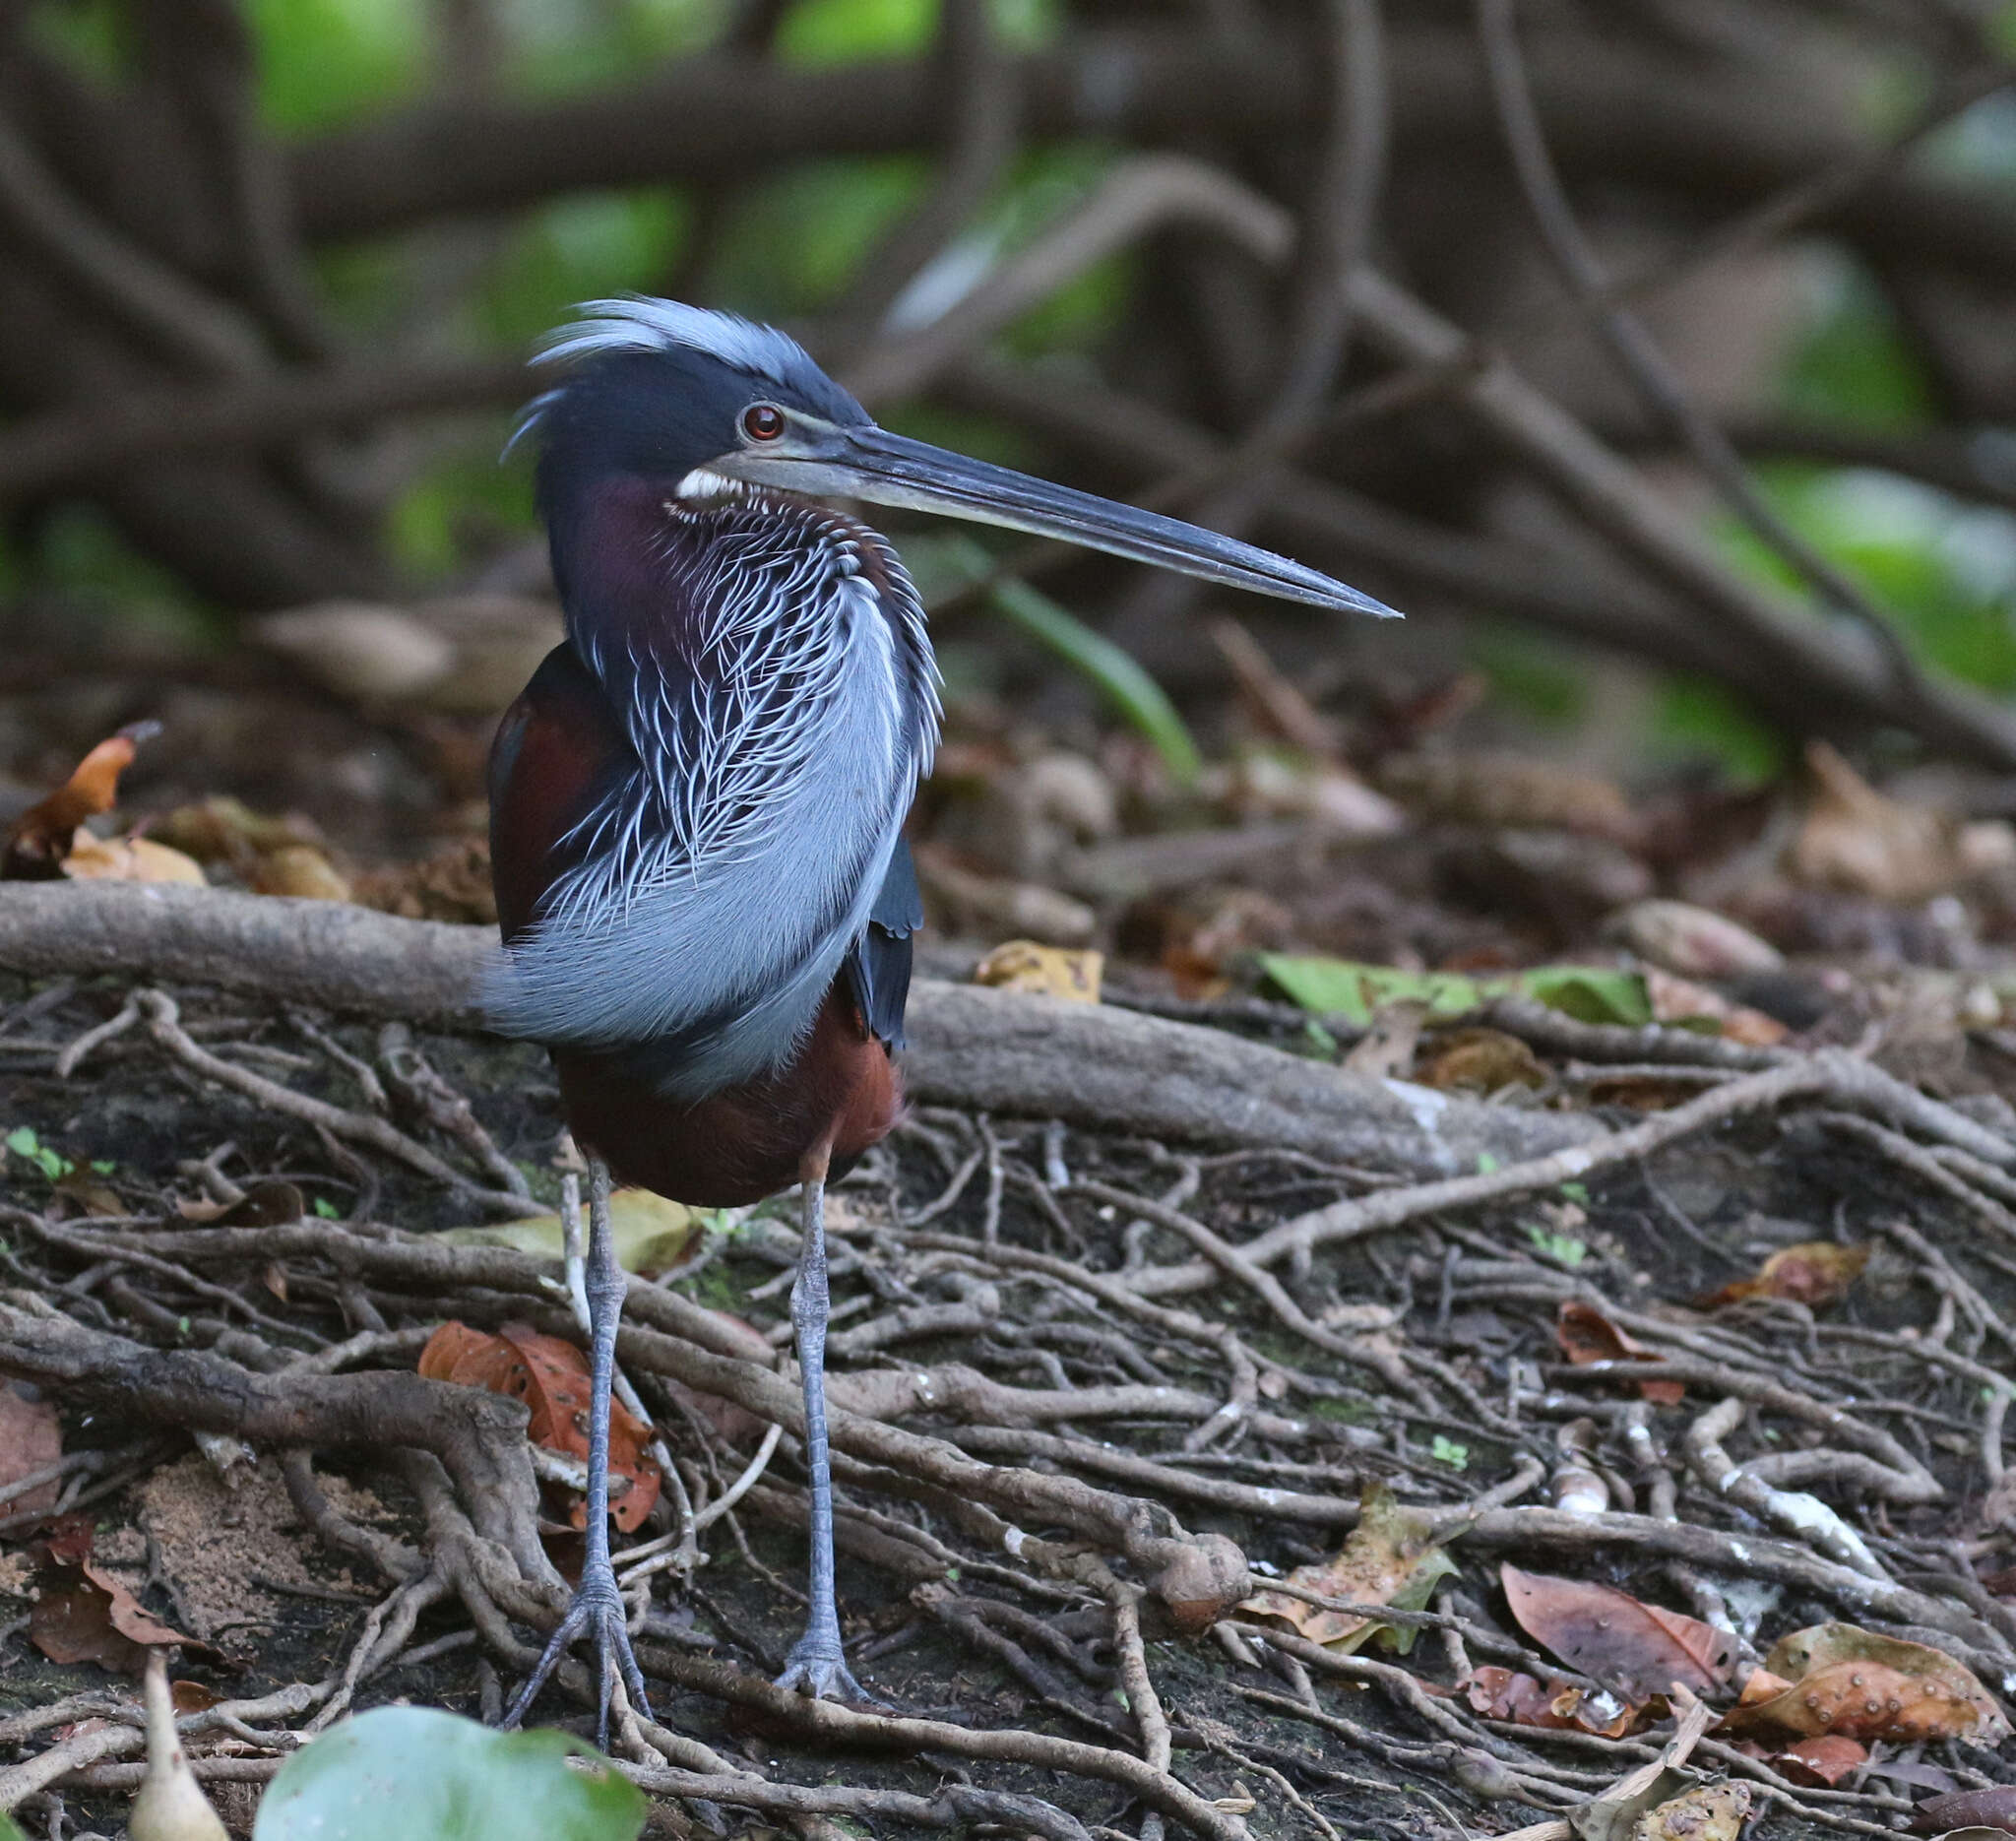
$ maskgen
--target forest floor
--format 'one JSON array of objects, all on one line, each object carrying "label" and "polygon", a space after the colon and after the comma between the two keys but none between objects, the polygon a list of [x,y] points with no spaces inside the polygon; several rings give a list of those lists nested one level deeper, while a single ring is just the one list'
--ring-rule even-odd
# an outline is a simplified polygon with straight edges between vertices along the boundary
[{"label": "forest floor", "polygon": [[[1825,750],[1779,786],[1732,794],[1690,783],[1633,800],[1591,774],[1422,743],[1442,697],[1344,756],[1295,714],[1179,794],[1127,736],[1056,743],[963,711],[913,827],[932,918],[921,971],[956,984],[1002,938],[1034,935],[1036,986],[1091,995],[1104,946],[1103,1002],[1027,1011],[975,1105],[921,1105],[832,1197],[841,1601],[852,1666],[889,1708],[817,1708],[768,1687],[796,1630],[805,1537],[787,1292],[798,1242],[791,1196],[730,1219],[618,1200],[635,1279],[619,1352],[671,1468],[631,1449],[620,1475],[659,1499],[618,1541],[657,1720],[619,1718],[616,1748],[667,1833],[984,1830],[1067,1841],[1505,1834],[1619,1841],[1638,1815],[1604,1793],[1673,1746],[1699,1779],[1644,1838],[1730,1837],[1746,1809],[1775,1836],[2010,1824],[2016,1802],[2016,1486],[2005,1443],[2016,1345],[2016,848],[2002,788],[1925,778],[1879,793]],[[61,881],[0,889],[0,922],[49,924],[32,979],[0,973],[0,1807],[51,1841],[119,1832],[142,1763],[136,1673],[149,1647],[169,1650],[194,1766],[237,1834],[287,1753],[347,1711],[401,1699],[493,1717],[528,1666],[578,1554],[579,1426],[413,1374],[444,1322],[536,1411],[580,1368],[557,1217],[574,1160],[543,1056],[411,1012],[342,1015],[225,965],[236,994],[105,965],[64,935],[92,891]],[[482,724],[385,724],[231,687],[194,707],[136,682],[21,701],[9,812],[24,810],[118,721],[165,708],[164,768],[113,816],[52,845],[115,880],[187,852],[174,876],[444,920],[494,921],[479,836]],[[1435,1165],[1431,1121],[1463,1113],[1508,1150]],[[1191,1122],[1150,1143],[1139,1128],[1180,1059]],[[590,1731],[578,1665],[541,1697],[535,1718]],[[284,908],[215,890],[167,889],[194,916]],[[1580,1020],[1504,981],[1568,970]],[[1297,1151],[1242,1119],[1290,1119],[1323,1113]],[[913,1072],[944,1100],[944,1024]],[[1256,666],[1247,700],[1278,714],[1288,688]],[[975,1015],[934,984],[913,1015]],[[1306,1148],[1348,1124],[1351,1162]],[[1927,1798],[1997,1794],[1960,1814]]]},{"label": "forest floor", "polygon": [[[2016,1343],[2016,1238],[1983,1165],[1825,1101],[1701,1132],[1593,1178],[1352,1238],[1283,1271],[1282,1288],[1178,1282],[1203,1227],[1228,1244],[1394,1179],[1259,1150],[1218,1156],[1012,1119],[922,1110],[835,1195],[835,1369],[907,1375],[910,1425],[976,1455],[1160,1504],[1185,1530],[1230,1536],[1262,1582],[1335,1557],[1354,1524],[1368,1531],[1319,1591],[1414,1605],[1412,1646],[1324,1647],[1254,1607],[1182,1635],[1126,1564],[1016,1558],[942,1491],[842,1458],[844,1618],[856,1672],[905,1716],[941,1723],[939,1744],[810,1737],[687,1663],[728,1664],[750,1684],[776,1672],[794,1633],[804,1513],[793,1438],[699,1542],[705,1563],[657,1573],[642,1646],[663,1727],[771,1781],[938,1797],[948,1783],[1038,1799],[1092,1833],[1134,1832],[1143,1805],[1080,1754],[1166,1746],[1180,1783],[1264,1836],[1501,1833],[1584,1804],[1657,1749],[1669,1732],[1661,1674],[1687,1654],[1596,1614],[1553,1581],[1594,1582],[1731,1629],[1701,1686],[1719,1705],[1781,1636],[1837,1621],[1938,1647],[1998,1699],[2016,1690],[2015,1513],[1998,1444]],[[62,1499],[0,1522],[0,1737],[28,1760],[135,1721],[120,1632],[77,1603],[76,1544],[186,1646],[175,1666],[186,1710],[239,1710],[190,1741],[199,1771],[242,1833],[260,1782],[321,1712],[401,1699],[493,1714],[514,1671],[474,1630],[464,1595],[380,1572],[368,1553],[440,1555],[442,1521],[411,1457],[334,1441],[288,1483],[274,1452],[200,1451],[173,1418],[79,1408],[61,1388]],[[5,1302],[160,1349],[210,1349],[241,1374],[407,1366],[441,1320],[567,1328],[546,1265],[416,1284],[337,1256],[347,1237],[375,1247],[484,1220],[462,1190],[355,1149],[198,1074],[156,1034],[128,1027],[59,1078],[54,1059],[126,1002],[114,984],[11,982],[0,1026],[5,1120],[55,1162],[10,1161]],[[536,1053],[487,1042],[272,1012],[216,993],[176,992],[180,1030],[207,1050],[341,1109],[365,1108],[372,1070],[415,1131],[423,1067],[457,1093],[539,1200],[559,1197],[557,1090]],[[2016,1783],[2016,1750],[1843,1718],[1861,1754],[1830,1789],[1766,1726],[1699,1742],[1694,1767],[1748,1785],[1771,1832],[1890,1832],[1925,1793]],[[710,1233],[662,1285],[735,1320],[753,1353],[783,1345],[794,1237],[788,1200]],[[625,1356],[699,1504],[719,1494],[756,1449],[762,1419]],[[79,1767],[25,1808],[115,1834],[137,1770],[131,1746]],[[1805,1293],[1701,1304],[1789,1246],[1827,1241],[1867,1253],[1858,1273],[1806,1274]],[[1653,1391],[1567,1364],[1593,1336],[1644,1346]],[[737,1828],[748,1811],[687,1801],[672,1827]],[[1539,1576],[1546,1604],[1522,1616],[1506,1597],[1504,1563]],[[539,1526],[565,1566],[564,1489],[549,1483]],[[919,1831],[910,1805],[857,1810],[880,1832]],[[1148,1718],[1126,1681],[1130,1643],[1160,1705]],[[549,1689],[538,1716],[587,1730],[585,1713]],[[1018,1806],[981,1800],[976,1819],[1016,1827]],[[958,1748],[958,1732],[1011,1736],[979,1755]],[[433,1131],[443,1154],[468,1156],[474,1134]],[[1391,1490],[1393,1506],[1359,1517],[1372,1484]],[[1567,1731],[1524,1724],[1551,1704]],[[1077,1742],[1061,1770],[1043,1737]]]}]

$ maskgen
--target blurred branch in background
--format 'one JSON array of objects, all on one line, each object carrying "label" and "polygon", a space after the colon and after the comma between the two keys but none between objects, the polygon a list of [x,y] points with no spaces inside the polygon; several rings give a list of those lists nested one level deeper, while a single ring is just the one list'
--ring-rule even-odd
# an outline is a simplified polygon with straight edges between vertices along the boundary
[{"label": "blurred branch in background", "polygon": [[[1590,15],[1563,3],[1446,5],[1223,6],[1174,23],[1160,8],[963,0],[883,12],[845,1],[559,11],[459,0],[428,34],[342,5],[301,18],[151,0],[88,7],[55,1],[0,19],[0,503],[10,515],[7,578],[40,593],[52,520],[85,503],[197,599],[232,611],[478,582],[529,540],[521,486],[484,484],[530,337],[585,294],[666,285],[793,326],[884,415],[978,414],[1005,453],[1299,549],[1434,620],[1505,619],[1713,680],[1790,733],[1909,733],[1930,750],[2016,769],[2016,718],[1931,662],[1910,606],[1895,606],[1755,460],[1880,470],[1988,508],[2016,505],[1998,421],[2016,414],[2016,366],[1998,336],[2016,281],[2016,147],[1991,32],[1967,9],[1844,13],[1811,0]],[[1215,654],[1186,588],[1143,580],[1090,622],[1157,669],[1210,673]],[[1826,313],[1785,280],[1790,259],[1851,277],[1858,301],[1827,388],[1795,401],[1779,380],[1798,339],[1817,350]],[[1714,348],[1717,298],[1754,315],[1765,292],[1784,330],[1763,375]],[[1762,549],[1744,553],[1673,476],[1622,457],[1686,453]],[[1016,552],[990,582],[1072,564],[1063,552]],[[1629,380],[1621,396],[1587,359],[1595,341]]]}]

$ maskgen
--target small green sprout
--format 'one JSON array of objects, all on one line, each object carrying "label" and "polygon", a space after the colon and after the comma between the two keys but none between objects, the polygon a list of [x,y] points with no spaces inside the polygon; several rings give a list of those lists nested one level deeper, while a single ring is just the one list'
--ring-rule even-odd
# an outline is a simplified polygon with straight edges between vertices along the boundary
[{"label": "small green sprout", "polygon": [[1588,1245],[1581,1239],[1534,1225],[1528,1225],[1526,1230],[1529,1239],[1539,1252],[1572,1269],[1580,1266],[1588,1256]]},{"label": "small green sprout", "polygon": [[1470,1454],[1468,1446],[1438,1433],[1433,1436],[1430,1448],[1430,1455],[1434,1461],[1445,1464],[1459,1471],[1467,1469]]},{"label": "small green sprout", "polygon": [[312,1202],[313,1211],[317,1217],[326,1220],[335,1220],[340,1218],[341,1211],[327,1197],[317,1196]]}]

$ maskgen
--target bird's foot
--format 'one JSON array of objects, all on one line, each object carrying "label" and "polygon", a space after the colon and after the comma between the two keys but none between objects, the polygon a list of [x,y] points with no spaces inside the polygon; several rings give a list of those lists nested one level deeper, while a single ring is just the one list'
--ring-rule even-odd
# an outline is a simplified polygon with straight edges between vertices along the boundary
[{"label": "bird's foot", "polygon": [[893,1705],[859,1683],[847,1665],[837,1631],[819,1634],[808,1629],[791,1648],[784,1671],[773,1684],[817,1699],[828,1699],[885,1711]]},{"label": "bird's foot", "polygon": [[633,1652],[628,1629],[628,1614],[606,1556],[586,1566],[564,1619],[551,1634],[533,1672],[500,1723],[505,1731],[516,1728],[577,1638],[590,1637],[598,1700],[598,1746],[608,1750],[608,1729],[615,1672],[620,1669],[634,1710],[648,1720],[651,1716],[643,1677]]}]

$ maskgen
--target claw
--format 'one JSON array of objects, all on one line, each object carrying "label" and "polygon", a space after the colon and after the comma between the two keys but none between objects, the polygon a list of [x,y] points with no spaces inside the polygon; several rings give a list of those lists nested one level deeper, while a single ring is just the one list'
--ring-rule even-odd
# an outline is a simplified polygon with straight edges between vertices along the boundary
[{"label": "claw", "polygon": [[794,1645],[775,1685],[818,1699],[826,1699],[883,1710],[893,1710],[893,1704],[862,1685],[850,1671],[836,1639],[819,1639],[808,1631]]},{"label": "claw", "polygon": [[615,1673],[620,1669],[633,1709],[647,1719],[652,1717],[643,1678],[630,1643],[627,1614],[611,1567],[605,1562],[586,1568],[565,1616],[548,1640],[538,1661],[500,1723],[503,1730],[515,1729],[575,1641],[586,1634],[591,1638],[597,1673],[598,1748],[607,1752],[610,1710]]}]

